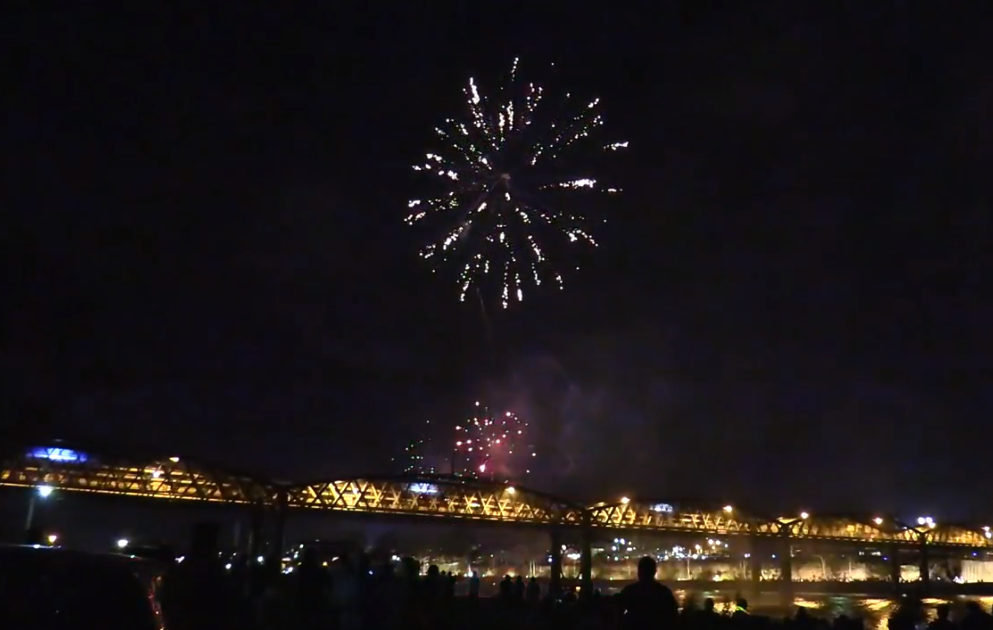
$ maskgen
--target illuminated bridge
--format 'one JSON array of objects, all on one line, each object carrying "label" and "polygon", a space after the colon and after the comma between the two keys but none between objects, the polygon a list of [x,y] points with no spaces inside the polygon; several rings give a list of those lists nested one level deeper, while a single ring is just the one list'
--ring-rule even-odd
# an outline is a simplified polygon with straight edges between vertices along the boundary
[{"label": "illuminated bridge", "polygon": [[[484,523],[547,528],[553,535],[553,551],[559,550],[561,536],[577,534],[582,540],[584,580],[590,579],[590,539],[598,533],[609,537],[637,532],[749,538],[755,546],[838,543],[894,549],[911,549],[920,554],[922,567],[930,550],[993,550],[989,527],[942,524],[925,521],[914,527],[880,515],[830,515],[804,513],[789,517],[764,518],[728,505],[633,500],[629,499],[586,505],[524,488],[479,480],[447,476],[369,476],[294,484],[271,481],[220,469],[195,460],[174,456],[139,458],[87,451],[63,446],[19,449],[0,461],[0,486],[27,488],[48,487],[62,491],[168,500],[248,506],[254,513],[275,515],[280,548],[285,516],[296,509],[367,515],[416,518],[455,523]],[[789,554],[785,554],[783,576],[789,576]]]}]

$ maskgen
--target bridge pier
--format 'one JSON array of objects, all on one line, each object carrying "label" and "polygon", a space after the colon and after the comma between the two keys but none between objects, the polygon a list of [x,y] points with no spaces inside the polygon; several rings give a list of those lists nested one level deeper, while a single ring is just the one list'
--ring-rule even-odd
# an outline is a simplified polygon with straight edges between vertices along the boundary
[{"label": "bridge pier", "polygon": [[253,505],[250,510],[249,519],[249,532],[247,550],[248,558],[250,563],[254,563],[262,554],[264,546],[264,507],[259,505]]},{"label": "bridge pier", "polygon": [[749,598],[757,599],[761,593],[762,565],[763,551],[761,541],[754,535],[750,537],[749,569],[750,587]]},{"label": "bridge pier", "polygon": [[930,562],[926,538],[926,534],[921,534],[921,538],[919,546],[919,568],[921,587],[921,594],[925,595],[929,592],[930,582]]},{"label": "bridge pier", "polygon": [[585,600],[591,599],[593,595],[592,564],[592,533],[591,518],[588,512],[583,514],[581,526],[581,598]]},{"label": "bridge pier", "polygon": [[889,564],[889,575],[894,593],[899,593],[901,589],[902,572],[900,558],[900,549],[895,545],[891,545],[888,550],[890,559]]},{"label": "bridge pier", "polygon": [[275,567],[277,571],[281,566],[285,542],[285,531],[287,515],[287,495],[284,490],[280,490],[277,495],[273,509],[274,523],[273,534],[269,546],[267,562],[271,567]]},{"label": "bridge pier", "polygon": [[785,525],[781,531],[783,542],[780,546],[779,560],[780,574],[780,595],[783,607],[791,607],[793,603],[792,557],[792,540],[791,542],[792,525]]},{"label": "bridge pier", "polygon": [[554,599],[560,596],[562,588],[561,584],[562,572],[562,539],[561,530],[556,526],[550,531],[551,545],[550,557],[551,555],[550,571],[549,590],[548,594],[549,598]]}]

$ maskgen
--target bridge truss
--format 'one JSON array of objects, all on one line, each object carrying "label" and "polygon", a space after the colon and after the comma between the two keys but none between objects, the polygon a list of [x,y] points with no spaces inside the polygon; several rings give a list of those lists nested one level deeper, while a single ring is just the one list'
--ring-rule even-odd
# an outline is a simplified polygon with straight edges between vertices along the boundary
[{"label": "bridge truss", "polygon": [[46,486],[65,491],[147,498],[234,504],[266,504],[272,499],[272,490],[267,484],[248,476],[234,474],[181,457],[163,457],[137,458],[107,455],[96,456],[85,452],[63,447],[41,447],[29,449],[4,458],[0,470],[0,486],[29,488]]},{"label": "bridge truss", "polygon": [[952,525],[910,527],[888,517],[848,515],[804,515],[791,518],[763,518],[726,506],[624,500],[585,506],[529,489],[453,476],[416,476],[368,477],[297,484],[274,483],[210,466],[189,458],[167,456],[142,458],[87,452],[61,446],[21,449],[0,459],[0,487],[36,488],[46,486],[65,491],[168,500],[328,511],[342,513],[420,517],[455,522],[472,522],[570,528],[588,525],[592,530],[718,536],[782,537],[799,541],[846,542],[859,545],[926,546],[993,550],[993,537],[989,528]]},{"label": "bridge truss", "polygon": [[591,526],[595,528],[667,533],[694,533],[724,536],[740,536],[744,535],[771,536],[781,534],[781,528],[778,522],[746,515],[729,506],[700,505],[692,503],[636,502],[625,500],[614,504],[599,503],[589,508]]},{"label": "bridge truss", "polygon": [[285,491],[286,506],[290,507],[360,513],[422,516],[455,520],[465,520],[550,526],[558,524],[579,525],[582,509],[565,501],[534,491],[507,485],[451,476],[413,476],[409,477],[372,477],[360,479],[325,481],[288,487]]}]

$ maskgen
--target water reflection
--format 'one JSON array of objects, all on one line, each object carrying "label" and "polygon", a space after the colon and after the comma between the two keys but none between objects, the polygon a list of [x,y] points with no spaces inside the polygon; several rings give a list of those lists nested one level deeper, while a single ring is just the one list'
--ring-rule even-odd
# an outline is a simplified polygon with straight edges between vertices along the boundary
[{"label": "water reflection", "polygon": [[[786,610],[774,594],[764,594],[756,600],[749,599],[750,608],[754,614],[776,617],[794,616],[797,607],[805,608],[812,617],[831,619],[843,615],[864,620],[865,628],[873,630],[888,630],[887,621],[903,600],[896,598],[874,598],[855,596],[796,597],[793,601],[794,609]],[[922,600],[923,610],[928,621],[935,619],[937,606],[948,603],[952,609],[952,620],[961,619],[964,615],[966,601],[976,601],[988,612],[993,606],[993,596],[962,596],[950,599],[926,598]],[[730,608],[736,594],[723,592],[711,592],[691,593],[677,589],[674,594],[684,603],[688,597],[699,602],[706,597],[713,597],[718,610],[723,612],[725,607]]]}]

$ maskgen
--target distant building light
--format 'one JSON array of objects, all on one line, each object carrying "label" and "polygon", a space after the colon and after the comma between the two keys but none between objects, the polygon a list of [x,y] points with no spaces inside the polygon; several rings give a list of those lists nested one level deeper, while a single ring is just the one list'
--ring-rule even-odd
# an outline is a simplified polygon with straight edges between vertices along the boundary
[{"label": "distant building light", "polygon": [[50,461],[65,462],[83,463],[88,460],[88,456],[84,454],[71,449],[51,447],[37,447],[28,452],[28,457],[39,459],[45,459]]},{"label": "distant building light", "polygon": [[415,483],[411,484],[409,488],[410,492],[417,494],[438,494],[439,491],[436,485],[424,483]]}]

